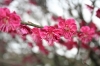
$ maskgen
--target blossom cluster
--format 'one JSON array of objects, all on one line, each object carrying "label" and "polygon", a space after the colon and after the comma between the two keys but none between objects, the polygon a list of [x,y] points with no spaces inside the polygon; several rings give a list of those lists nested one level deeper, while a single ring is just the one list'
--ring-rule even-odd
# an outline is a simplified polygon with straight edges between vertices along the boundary
[{"label": "blossom cluster", "polygon": [[[68,50],[69,48],[69,50],[73,48],[73,47],[77,47],[78,46],[78,42],[73,39],[76,38],[77,38],[78,41],[82,43],[82,46],[87,47],[88,43],[92,41],[94,38],[95,40],[95,36],[98,35],[99,35],[96,28],[95,23],[94,25],[92,21],[87,27],[84,22],[84,24],[81,23],[80,26],[81,24],[79,31],[76,24],[76,20],[72,18],[68,19],[65,19],[61,17],[57,19],[58,24],[55,25],[57,26],[45,26],[41,28],[35,27],[32,28],[32,29],[27,26],[28,25],[24,25],[21,23],[21,19],[20,16],[19,16],[14,12],[11,13],[8,8],[0,8],[0,30],[1,32],[5,32],[9,33],[14,37],[16,34],[21,36],[24,40],[26,40],[25,36],[29,34],[29,36],[30,34],[33,40],[42,52],[48,54],[48,52],[44,47],[42,43],[42,39],[46,40],[50,46],[53,46],[54,45],[54,41],[55,42],[59,43],[67,47]],[[62,40],[61,37],[64,37],[66,41]],[[30,43],[28,44],[32,46],[32,44]]]}]

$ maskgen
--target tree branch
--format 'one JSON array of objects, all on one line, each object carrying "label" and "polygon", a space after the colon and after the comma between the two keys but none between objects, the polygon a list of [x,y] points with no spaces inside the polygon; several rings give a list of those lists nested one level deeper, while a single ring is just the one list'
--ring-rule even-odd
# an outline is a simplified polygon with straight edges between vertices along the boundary
[{"label": "tree branch", "polygon": [[21,24],[28,25],[40,28],[42,28],[42,26],[34,24],[35,23],[29,22],[21,22]]}]

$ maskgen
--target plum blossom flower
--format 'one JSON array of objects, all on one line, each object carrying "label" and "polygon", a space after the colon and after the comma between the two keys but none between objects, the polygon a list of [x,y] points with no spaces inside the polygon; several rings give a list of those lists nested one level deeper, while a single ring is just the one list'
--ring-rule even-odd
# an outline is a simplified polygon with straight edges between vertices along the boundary
[{"label": "plum blossom flower", "polygon": [[100,17],[100,10],[99,8],[96,12],[96,15],[99,19]]},{"label": "plum blossom flower", "polygon": [[3,4],[8,5],[14,0],[3,0]]},{"label": "plum blossom flower", "polygon": [[85,49],[90,49],[90,46],[88,44],[83,43],[82,42],[81,47]]},{"label": "plum blossom flower", "polygon": [[20,25],[21,19],[20,18],[15,12],[11,13],[10,12],[8,8],[0,8],[0,14],[1,12],[0,17],[0,31],[7,32],[14,30]]},{"label": "plum blossom flower", "polygon": [[54,41],[58,41],[60,38],[60,33],[61,31],[53,26],[45,26],[44,28],[40,30],[40,32],[41,38],[47,40],[50,46],[52,46]]},{"label": "plum blossom flower", "polygon": [[85,26],[88,24],[83,20],[81,20],[80,25],[80,27]]},{"label": "plum blossom flower", "polygon": [[20,26],[13,31],[9,31],[10,34],[14,39],[16,35],[20,36],[23,40],[26,40],[26,36],[31,34],[32,33],[31,28],[30,29],[27,25],[23,25],[21,24]]},{"label": "plum blossom flower", "polygon": [[91,28],[95,28],[93,29],[97,30],[97,27],[95,23],[91,22],[90,21],[89,26]]},{"label": "plum blossom flower", "polygon": [[41,43],[42,43],[39,31],[39,28],[36,28],[36,27],[32,29],[32,34],[31,34],[33,39],[35,42],[40,44]]},{"label": "plum blossom flower", "polygon": [[29,0],[29,2],[30,4],[37,5],[37,1],[35,0]]},{"label": "plum blossom flower", "polygon": [[24,36],[28,34],[31,34],[32,32],[31,28],[30,28],[26,25],[20,25],[18,28],[17,30],[16,28],[16,32],[21,35]]},{"label": "plum blossom flower", "polygon": [[77,42],[73,41],[67,41],[69,42],[65,42],[64,45],[68,50],[70,50],[75,47],[77,47]]},{"label": "plum blossom flower", "polygon": [[60,20],[58,26],[62,31],[62,34],[66,39],[71,40],[73,36],[75,36],[77,29],[77,25],[76,27],[75,20],[73,19],[69,19],[65,20]]},{"label": "plum blossom flower", "polygon": [[39,48],[42,53],[47,54],[48,54],[48,50],[46,49],[45,48],[42,43],[42,41],[39,30],[41,29],[35,27],[35,28],[32,29],[32,35],[31,35],[34,41]]},{"label": "plum blossom flower", "polygon": [[95,29],[91,28],[88,26],[83,26],[83,28],[82,26],[78,35],[80,40],[84,43],[87,43],[91,41],[95,34]]}]

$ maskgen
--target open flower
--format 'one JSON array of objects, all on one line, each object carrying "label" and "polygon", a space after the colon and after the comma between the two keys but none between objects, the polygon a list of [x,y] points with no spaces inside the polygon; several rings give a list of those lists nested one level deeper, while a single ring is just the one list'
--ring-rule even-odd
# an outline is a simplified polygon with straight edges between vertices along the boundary
[{"label": "open flower", "polygon": [[26,25],[21,25],[17,28],[19,29],[16,29],[17,34],[24,36],[32,33],[31,28],[30,28]]},{"label": "open flower", "polygon": [[40,30],[40,34],[42,39],[44,39],[48,41],[49,45],[53,45],[54,40],[55,41],[58,41],[60,38],[60,33],[61,31],[53,26],[45,26],[44,28]]},{"label": "open flower", "polygon": [[39,31],[40,29],[35,27],[35,28],[32,29],[32,35],[31,36],[36,44],[39,48],[40,51],[44,54],[48,54],[48,50],[43,46],[41,37]]},{"label": "open flower", "polygon": [[91,28],[88,26],[83,26],[83,28],[82,26],[78,35],[80,40],[84,43],[87,43],[91,41],[95,34],[95,29]]},{"label": "open flower", "polygon": [[0,31],[7,32],[14,30],[20,25],[21,19],[20,18],[15,12],[11,13],[10,12],[8,8],[0,8],[0,14],[1,12],[0,17]]},{"label": "open flower", "polygon": [[69,42],[65,42],[64,45],[68,50],[70,50],[75,47],[77,47],[77,42],[73,41],[67,41]]},{"label": "open flower", "polygon": [[62,30],[62,34],[66,39],[71,40],[73,36],[75,36],[77,29],[77,25],[76,27],[75,20],[73,19],[66,19],[68,20],[63,20],[59,21],[58,27]]}]

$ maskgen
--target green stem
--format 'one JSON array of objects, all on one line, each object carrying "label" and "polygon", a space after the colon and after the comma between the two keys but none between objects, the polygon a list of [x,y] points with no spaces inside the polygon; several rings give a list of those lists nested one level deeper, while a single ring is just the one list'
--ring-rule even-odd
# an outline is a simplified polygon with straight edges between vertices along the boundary
[{"label": "green stem", "polygon": [[40,28],[42,28],[42,26],[37,25],[31,22],[30,23],[26,22],[21,22],[21,24],[28,25]]}]

